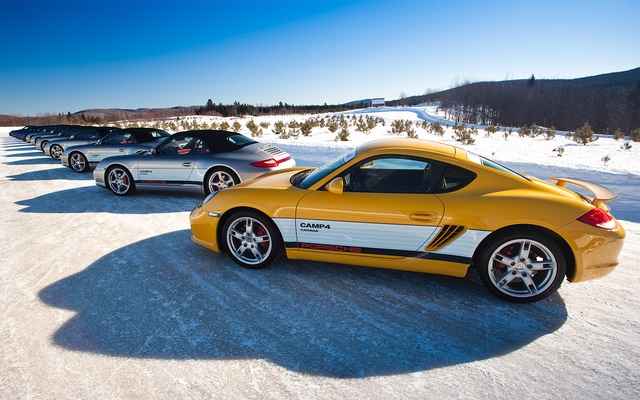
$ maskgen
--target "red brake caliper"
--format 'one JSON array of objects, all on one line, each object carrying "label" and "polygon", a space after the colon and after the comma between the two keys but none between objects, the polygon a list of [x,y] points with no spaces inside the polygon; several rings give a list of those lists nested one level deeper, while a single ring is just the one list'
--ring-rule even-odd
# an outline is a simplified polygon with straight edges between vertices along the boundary
[{"label": "red brake caliper", "polygon": [[[266,233],[265,229],[261,226],[257,229],[257,234],[258,236],[262,236],[266,234]],[[259,247],[260,247],[265,250],[268,249],[269,243],[267,242],[263,242],[259,243]]]}]

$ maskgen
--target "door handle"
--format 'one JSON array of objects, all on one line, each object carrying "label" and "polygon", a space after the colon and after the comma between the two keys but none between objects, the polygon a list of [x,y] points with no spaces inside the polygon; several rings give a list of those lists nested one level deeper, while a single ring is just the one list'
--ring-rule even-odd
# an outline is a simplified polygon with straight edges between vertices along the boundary
[{"label": "door handle", "polygon": [[186,162],[182,163],[182,166],[185,167],[191,167],[192,163],[191,165],[191,162]]},{"label": "door handle", "polygon": [[125,149],[120,149],[117,151],[121,152],[125,152]]},{"label": "door handle", "polygon": [[425,222],[436,222],[436,221],[438,217],[438,213],[436,212],[430,212],[423,211],[419,212],[416,212],[409,215],[409,218],[416,221]]}]

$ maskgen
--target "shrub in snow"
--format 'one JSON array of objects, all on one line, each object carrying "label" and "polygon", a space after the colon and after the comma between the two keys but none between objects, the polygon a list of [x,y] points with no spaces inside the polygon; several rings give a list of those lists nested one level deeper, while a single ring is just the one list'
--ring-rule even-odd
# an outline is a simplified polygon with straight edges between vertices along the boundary
[{"label": "shrub in snow", "polygon": [[251,133],[252,138],[253,137],[262,137],[263,133],[262,129],[255,123],[253,119],[252,119],[246,123],[246,127],[248,128]]},{"label": "shrub in snow", "polygon": [[613,136],[614,140],[616,140],[623,139],[626,135],[621,129],[617,128],[614,133]]},{"label": "shrub in snow", "polygon": [[530,136],[531,134],[531,130],[525,125],[523,125],[523,126],[519,128],[518,133],[519,136],[522,137]]},{"label": "shrub in snow", "polygon": [[301,134],[306,137],[311,135],[312,130],[314,126],[314,123],[310,120],[308,119],[299,125],[299,129]]},{"label": "shrub in snow", "polygon": [[453,138],[463,144],[473,144],[476,140],[472,138],[472,134],[477,134],[477,128],[473,128],[467,129],[467,127],[464,123],[460,125],[456,123],[453,128],[454,132]]},{"label": "shrub in snow", "polygon": [[287,125],[288,129],[288,137],[290,137],[297,138],[300,134],[300,123],[295,120],[291,120]]},{"label": "shrub in snow", "polygon": [[572,137],[574,142],[584,145],[595,141],[599,138],[595,134],[591,127],[587,122],[580,128],[576,129]]},{"label": "shrub in snow", "polygon": [[547,128],[545,131],[544,135],[546,140],[550,140],[554,138],[557,132],[555,126],[550,127],[552,128]]}]

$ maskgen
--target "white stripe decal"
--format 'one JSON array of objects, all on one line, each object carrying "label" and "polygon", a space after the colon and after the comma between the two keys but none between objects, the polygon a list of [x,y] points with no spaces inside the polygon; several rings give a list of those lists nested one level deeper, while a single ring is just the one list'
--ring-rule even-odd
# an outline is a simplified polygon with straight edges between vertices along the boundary
[{"label": "white stripe decal", "polygon": [[[428,244],[438,227],[350,222],[336,221],[302,220],[297,221],[292,218],[276,218],[274,221],[282,234],[284,242],[302,242],[392,250],[413,251],[424,251],[424,247]],[[491,233],[490,231],[474,230],[469,229],[461,236],[441,249],[429,253],[471,258],[479,243]]]},{"label": "white stripe decal", "polygon": [[425,226],[368,223],[348,222],[339,221],[276,219],[276,223],[281,231],[285,242],[303,242],[329,244],[396,250],[413,251],[419,250],[421,245],[432,236],[437,227]]}]

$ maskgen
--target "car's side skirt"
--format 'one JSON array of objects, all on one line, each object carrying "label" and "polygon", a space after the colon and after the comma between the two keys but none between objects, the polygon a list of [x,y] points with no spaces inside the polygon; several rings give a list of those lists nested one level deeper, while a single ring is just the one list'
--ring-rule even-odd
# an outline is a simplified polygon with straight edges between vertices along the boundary
[{"label": "car's side skirt", "polygon": [[462,277],[466,276],[470,263],[461,263],[442,260],[427,260],[417,257],[404,257],[375,255],[362,253],[360,254],[335,252],[331,252],[319,250],[301,250],[297,248],[287,248],[286,251],[287,258],[351,265],[392,269],[444,275],[458,277]]}]

